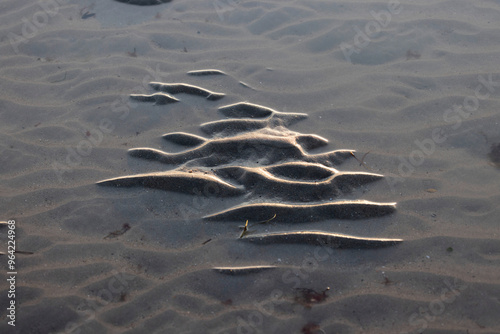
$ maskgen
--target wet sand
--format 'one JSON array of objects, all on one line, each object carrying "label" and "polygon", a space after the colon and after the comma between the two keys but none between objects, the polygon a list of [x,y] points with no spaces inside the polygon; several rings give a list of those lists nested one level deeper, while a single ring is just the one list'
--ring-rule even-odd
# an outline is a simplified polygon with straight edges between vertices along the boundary
[{"label": "wet sand", "polygon": [[[0,144],[1,152],[0,221],[16,221],[16,327],[8,326],[9,285],[0,285],[1,333],[500,333],[500,281],[499,188],[500,30],[497,23],[500,5],[493,1],[401,1],[400,6],[388,7],[388,2],[327,2],[175,1],[153,6],[136,6],[115,1],[58,1],[49,9],[28,1],[4,1],[0,6]],[[248,154],[214,167],[221,155],[217,145],[210,148],[211,158],[182,166],[183,160],[171,164],[135,157],[133,149],[146,148],[177,155],[201,144],[233,136],[260,133],[271,126],[297,154],[259,160]],[[353,218],[349,210],[340,217],[325,209],[338,202],[390,204],[390,211]],[[316,186],[338,172],[372,175],[375,180],[350,184],[347,190],[317,193]],[[355,154],[323,168],[324,160],[305,160],[341,150]],[[282,164],[302,160],[309,172],[296,178]],[[148,179],[121,180],[121,186],[101,186],[98,181],[148,174]],[[254,114],[225,107],[242,102],[265,107]],[[227,187],[228,196],[219,196],[204,185],[213,183]],[[191,173],[199,173],[199,189],[185,189]],[[0,225],[1,251],[7,253],[7,226]],[[191,85],[166,87],[159,93],[150,82]],[[308,115],[277,124],[276,119],[294,113]],[[324,233],[361,239],[330,239],[323,243]],[[7,255],[1,255],[3,277],[7,277]],[[296,181],[304,196],[289,190]],[[376,240],[389,240],[389,247],[380,247]],[[263,186],[253,185],[256,176],[264,179]],[[203,219],[225,213],[224,219]],[[280,216],[271,220],[272,212],[280,209]],[[150,174],[160,172],[161,183]],[[194,72],[209,69],[224,72]],[[367,240],[376,246],[364,248]]]}]

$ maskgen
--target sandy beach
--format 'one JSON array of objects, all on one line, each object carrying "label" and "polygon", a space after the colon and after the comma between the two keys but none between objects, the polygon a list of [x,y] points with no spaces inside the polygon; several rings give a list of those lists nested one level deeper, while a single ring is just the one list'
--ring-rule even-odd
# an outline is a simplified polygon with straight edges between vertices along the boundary
[{"label": "sandy beach", "polygon": [[500,23],[500,2],[492,0],[311,1],[181,0],[142,6],[110,0],[71,0],[19,1],[7,0],[0,2],[0,253],[0,333],[440,333],[500,333]]}]

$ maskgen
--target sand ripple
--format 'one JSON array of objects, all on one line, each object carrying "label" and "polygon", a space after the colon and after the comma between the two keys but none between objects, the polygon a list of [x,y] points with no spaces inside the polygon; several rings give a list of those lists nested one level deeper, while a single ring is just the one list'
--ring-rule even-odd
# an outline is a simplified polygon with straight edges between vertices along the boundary
[{"label": "sand ripple", "polygon": [[[221,220],[255,222],[271,218],[277,223],[311,222],[332,219],[364,219],[385,215],[395,211],[395,203],[377,203],[364,200],[324,202],[342,196],[357,186],[380,179],[382,175],[368,173],[340,172],[330,166],[342,164],[344,160],[354,157],[352,150],[339,150],[316,154],[307,152],[328,145],[328,140],[313,134],[302,134],[290,131],[285,127],[293,122],[307,118],[307,114],[283,113],[271,108],[246,102],[219,107],[219,112],[230,119],[202,124],[202,130],[213,137],[205,138],[187,133],[170,133],[163,136],[164,140],[190,147],[184,151],[172,153],[150,148],[136,148],[128,151],[131,156],[172,165],[181,165],[172,171],[125,176],[102,181],[97,184],[125,187],[140,186],[197,195],[201,194],[200,189],[210,189],[215,196],[239,196],[247,194],[261,198],[280,198],[287,204],[270,202],[248,203],[206,216],[206,220]],[[317,233],[306,231],[297,231],[285,234],[271,234],[250,239],[268,243],[295,242],[310,244],[315,240],[341,248],[367,248],[394,245],[402,240],[375,239]],[[183,93],[204,97],[211,101],[215,101],[226,96],[221,93],[215,93],[201,87],[183,83],[169,84],[154,82],[149,85],[156,90],[174,94]],[[132,94],[131,98],[145,102],[160,101],[156,95],[142,95]],[[220,75],[225,73],[217,70],[188,72],[189,75],[204,76]],[[306,204],[292,204],[296,201],[318,201],[324,203]],[[176,102],[180,101],[168,96],[161,98]],[[253,118],[260,119],[257,127]],[[263,167],[246,167],[258,165]]]}]

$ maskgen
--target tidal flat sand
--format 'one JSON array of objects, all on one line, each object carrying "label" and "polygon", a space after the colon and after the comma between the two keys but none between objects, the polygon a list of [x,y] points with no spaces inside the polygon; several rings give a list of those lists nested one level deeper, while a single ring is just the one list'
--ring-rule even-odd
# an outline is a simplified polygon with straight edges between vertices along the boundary
[{"label": "tidal flat sand", "polygon": [[[0,221],[15,220],[15,297],[9,297],[7,254],[0,255],[3,282],[0,286],[0,333],[500,333],[499,149],[500,145],[500,34],[498,1],[401,1],[393,7],[388,1],[171,1],[156,5],[132,5],[124,1],[58,0],[42,2],[5,0],[0,5],[0,213]],[[192,154],[200,144],[256,133],[242,142],[240,158],[221,160],[220,146],[212,146],[204,160]],[[387,212],[350,219],[361,212],[346,206],[341,218],[312,210],[339,202],[391,204]],[[187,160],[170,164],[129,154],[139,147],[175,155],[190,151]],[[0,252],[8,253],[8,224],[0,224]],[[8,304],[15,299],[15,327],[8,324]],[[226,211],[228,220],[203,219]],[[211,190],[218,185],[227,187],[227,197]],[[330,152],[341,152],[339,160],[329,165]],[[192,184],[187,174],[194,175],[199,188],[184,189]],[[325,189],[326,180],[342,175],[331,187]],[[283,211],[274,218],[269,203]],[[288,153],[280,156],[278,147],[287,147]],[[106,179],[115,185],[96,184]],[[300,192],[289,190],[295,182]]]}]

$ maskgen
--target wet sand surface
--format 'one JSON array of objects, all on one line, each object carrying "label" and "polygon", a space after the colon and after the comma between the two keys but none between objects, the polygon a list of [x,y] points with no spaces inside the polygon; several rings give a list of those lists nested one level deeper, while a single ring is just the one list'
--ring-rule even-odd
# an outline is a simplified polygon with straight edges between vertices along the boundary
[{"label": "wet sand surface", "polygon": [[[500,333],[500,207],[500,113],[500,48],[499,3],[495,1],[401,1],[398,6],[382,1],[339,2],[229,1],[134,1],[53,1],[46,2],[4,1],[0,4],[0,79],[1,221],[15,221],[15,297],[9,297],[8,262],[9,224],[0,224],[2,283],[0,287],[0,333]],[[15,327],[8,324],[9,304],[15,300]]]}]

